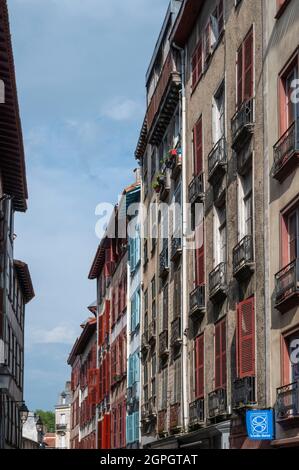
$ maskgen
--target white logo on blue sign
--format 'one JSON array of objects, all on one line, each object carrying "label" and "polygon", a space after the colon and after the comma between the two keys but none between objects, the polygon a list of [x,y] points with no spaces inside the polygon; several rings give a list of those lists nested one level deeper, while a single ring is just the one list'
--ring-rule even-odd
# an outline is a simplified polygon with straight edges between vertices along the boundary
[{"label": "white logo on blue sign", "polygon": [[273,410],[252,410],[246,412],[246,417],[247,433],[249,438],[253,440],[270,440],[274,439],[273,413]]}]

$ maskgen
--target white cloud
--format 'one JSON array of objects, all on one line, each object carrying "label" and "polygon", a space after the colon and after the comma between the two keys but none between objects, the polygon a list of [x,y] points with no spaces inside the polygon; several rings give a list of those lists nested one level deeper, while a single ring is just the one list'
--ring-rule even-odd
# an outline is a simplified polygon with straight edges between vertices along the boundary
[{"label": "white cloud", "polygon": [[68,326],[63,326],[61,325],[48,330],[42,328],[38,328],[32,329],[30,336],[29,342],[36,344],[73,344],[75,339],[76,335],[74,330]]},{"label": "white cloud", "polygon": [[108,103],[104,106],[102,110],[102,115],[116,121],[125,121],[135,118],[140,114],[143,109],[136,101],[129,99],[121,99],[117,98]]}]

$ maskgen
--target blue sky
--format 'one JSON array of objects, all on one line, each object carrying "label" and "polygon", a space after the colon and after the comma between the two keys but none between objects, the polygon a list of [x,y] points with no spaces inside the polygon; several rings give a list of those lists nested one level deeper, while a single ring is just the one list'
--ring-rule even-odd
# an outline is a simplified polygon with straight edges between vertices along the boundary
[{"label": "blue sky", "polygon": [[86,278],[98,243],[95,233],[95,209],[98,202],[115,202],[120,190],[133,179],[132,171],[135,166],[134,151],[145,110],[144,76],[169,0],[8,0],[19,97],[25,146],[29,195],[29,209],[25,215],[17,214],[15,256],[29,263],[37,297],[28,305],[26,313],[25,378],[25,399],[29,409],[52,409],[70,373],[66,361],[73,342],[80,332],[80,322],[88,316],[87,306],[95,300],[95,284]]}]

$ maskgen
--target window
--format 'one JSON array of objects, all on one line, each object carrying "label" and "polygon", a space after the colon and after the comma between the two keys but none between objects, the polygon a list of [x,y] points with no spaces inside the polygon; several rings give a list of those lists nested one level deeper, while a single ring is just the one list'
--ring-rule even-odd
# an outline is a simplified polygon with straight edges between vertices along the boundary
[{"label": "window", "polygon": [[243,239],[246,235],[252,235],[253,231],[253,217],[252,184],[252,169],[244,176],[240,177],[239,192],[239,206],[238,221],[239,241]]},{"label": "window", "polygon": [[202,121],[202,117],[200,117],[193,130],[193,149],[194,167],[194,171],[195,175],[200,175],[203,171],[203,134]]},{"label": "window", "polygon": [[174,194],[173,205],[171,213],[172,217],[172,235],[177,238],[180,238],[182,233],[182,214],[181,201],[182,195],[181,190],[181,186],[182,185],[178,184],[175,190]]},{"label": "window", "polygon": [[281,249],[281,257],[282,267],[287,265],[299,257],[299,204],[283,215],[281,223],[281,228],[282,232],[281,237],[282,244]]},{"label": "window", "polygon": [[156,245],[158,236],[157,219],[157,204],[154,200],[154,202],[152,202],[150,206],[151,220],[151,229],[150,233],[151,241],[151,248],[152,252],[153,252]]},{"label": "window", "polygon": [[174,403],[180,403],[181,401],[181,372],[182,374],[181,367],[181,358],[180,358],[176,360],[174,364]]},{"label": "window", "polygon": [[213,145],[214,145],[224,136],[225,132],[224,124],[225,114],[225,107],[224,84],[223,82],[215,95],[213,99],[212,112],[212,123]]},{"label": "window", "polygon": [[226,371],[226,319],[223,319],[215,325],[215,388],[217,389],[222,388],[226,388],[226,378],[227,380]]},{"label": "window", "polygon": [[243,103],[253,97],[254,88],[253,84],[254,76],[254,68],[253,66],[254,62],[253,39],[253,29],[252,27],[242,44],[237,53],[237,108],[239,109]]},{"label": "window", "polygon": [[292,125],[295,121],[296,117],[299,115],[298,110],[298,106],[292,96],[296,88],[297,84],[296,80],[298,79],[298,51],[295,56],[283,71],[280,76],[280,132],[282,136]]},{"label": "window", "polygon": [[250,297],[250,298],[239,303],[237,307],[237,374],[239,378],[242,378],[255,375],[255,325],[254,302],[254,297]]},{"label": "window", "polygon": [[152,320],[155,320],[156,318],[156,277],[154,276],[151,282],[151,286],[152,304]]},{"label": "window", "polygon": [[227,207],[223,206],[219,208],[214,207],[214,246],[213,244],[214,250],[214,267],[218,266],[221,263],[226,262],[227,256],[227,238],[226,215],[226,208]]},{"label": "window", "polygon": [[151,395],[153,399],[156,395],[156,354],[155,352],[152,356],[152,360],[151,379],[152,384],[151,385]]},{"label": "window", "polygon": [[204,336],[203,334],[199,336],[198,336],[195,341],[195,398],[199,399],[204,397]]},{"label": "window", "polygon": [[156,172],[157,166],[156,162],[157,158],[156,148],[155,147],[152,149],[151,156],[151,178],[152,180]]},{"label": "window", "polygon": [[174,284],[173,305],[173,317],[174,319],[180,316],[181,314],[181,269],[177,269],[174,273]]},{"label": "window", "polygon": [[162,392],[161,395],[161,410],[167,409],[168,395],[168,369],[167,367],[162,370],[161,375]]},{"label": "window", "polygon": [[276,19],[280,18],[280,17],[283,13],[287,6],[290,2],[290,0],[276,0],[277,2],[277,12],[275,17]]},{"label": "window", "polygon": [[163,300],[162,319],[161,332],[167,330],[168,328],[168,299],[169,301],[168,292],[168,284],[164,286],[163,293]]},{"label": "window", "polygon": [[196,286],[201,286],[205,284],[205,267],[204,258],[205,254],[204,247],[204,216],[203,207],[204,206],[200,205],[200,211],[198,215],[198,220],[196,221],[195,232],[196,249],[195,250],[195,276]]},{"label": "window", "polygon": [[135,331],[139,325],[140,321],[140,290],[138,289],[134,294],[131,300],[131,332]]},{"label": "window", "polygon": [[213,52],[217,45],[220,37],[224,29],[224,19],[223,4],[223,0],[220,0],[218,4],[213,12],[210,16],[204,32],[204,53],[205,61],[207,61]]},{"label": "window", "polygon": [[194,90],[202,75],[203,67],[202,46],[202,39],[200,38],[194,52],[193,53],[191,61],[191,67],[192,85],[192,89]]},{"label": "window", "polygon": [[299,331],[297,330],[296,332],[282,336],[282,384],[285,385],[299,381]]}]

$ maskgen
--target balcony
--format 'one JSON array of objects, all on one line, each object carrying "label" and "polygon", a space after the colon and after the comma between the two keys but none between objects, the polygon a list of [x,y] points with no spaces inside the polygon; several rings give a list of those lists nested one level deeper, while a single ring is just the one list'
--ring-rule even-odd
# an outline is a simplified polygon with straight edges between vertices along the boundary
[{"label": "balcony", "polygon": [[226,389],[219,389],[209,394],[208,398],[208,402],[209,418],[215,418],[228,415],[227,414],[227,396]]},{"label": "balcony", "polygon": [[181,317],[177,317],[171,324],[171,338],[170,342],[172,347],[174,347],[178,346],[182,343],[181,324]]},{"label": "balcony", "polygon": [[225,202],[226,188],[226,182],[225,178],[220,178],[220,179],[216,181],[213,185],[213,193],[214,203],[215,207],[222,207]]},{"label": "balcony", "polygon": [[133,385],[127,388],[127,405],[134,405],[134,404],[138,398],[138,387],[139,383],[137,382],[136,381]]},{"label": "balcony", "polygon": [[227,165],[227,161],[226,142],[224,138],[221,138],[216,144],[208,156],[208,181],[212,184],[220,178],[224,174],[226,165]]},{"label": "balcony", "polygon": [[239,279],[243,279],[251,275],[254,270],[254,266],[253,243],[253,237],[250,235],[248,235],[243,238],[233,250],[233,274],[235,278]]},{"label": "balcony", "polygon": [[244,145],[249,139],[253,133],[255,117],[254,119],[254,99],[252,98],[243,104],[233,117],[231,122],[232,132],[232,139],[233,143],[232,146],[235,151],[240,151]]},{"label": "balcony", "polygon": [[299,304],[299,258],[298,258],[284,268],[278,273],[276,274],[275,279],[276,286],[275,293],[275,308],[283,313],[289,310],[295,306]]},{"label": "balcony", "polygon": [[142,352],[146,352],[149,348],[149,335],[148,330],[145,330],[141,337],[141,350]]},{"label": "balcony", "polygon": [[194,177],[192,181],[189,185],[188,192],[189,202],[190,204],[194,204],[196,202],[202,202],[204,199],[204,180],[203,173],[201,173],[201,174]]},{"label": "balcony", "polygon": [[279,140],[274,146],[274,161],[272,171],[272,177],[281,182],[288,176],[299,163],[299,117],[283,135]]},{"label": "balcony", "polygon": [[161,176],[160,177],[159,176],[161,185],[160,194],[160,199],[161,201],[165,201],[167,198],[169,194],[171,186],[171,170],[168,168],[163,168]]},{"label": "balcony", "polygon": [[67,427],[67,424],[63,423],[63,425],[61,422],[60,424],[56,424],[56,431],[58,432],[62,431],[66,431]]},{"label": "balcony", "polygon": [[171,261],[176,261],[180,256],[182,252],[182,239],[181,235],[177,234],[178,235],[174,235],[171,240]]},{"label": "balcony", "polygon": [[172,179],[176,179],[181,172],[182,168],[182,151],[179,145],[176,150],[176,156],[175,154],[172,158],[172,163],[171,167],[172,173],[171,175]]},{"label": "balcony", "polygon": [[160,254],[159,267],[159,276],[162,278],[168,275],[169,271],[169,256],[168,243],[168,239],[164,239],[163,242],[163,248]]},{"label": "balcony", "polygon": [[299,381],[284,386],[277,389],[276,414],[276,418],[278,422],[288,420],[299,419]]},{"label": "balcony", "polygon": [[243,378],[239,379],[236,379],[233,384],[233,409],[237,409],[249,407],[256,403],[255,384],[255,376],[251,376]]},{"label": "balcony", "polygon": [[206,309],[205,300],[205,285],[203,285],[195,288],[190,294],[189,298],[190,310],[189,312],[190,316],[197,315],[197,314],[202,315],[204,314]]},{"label": "balcony", "polygon": [[248,140],[241,149],[236,156],[237,164],[237,170],[240,175],[245,175],[249,170],[252,166],[252,160],[253,150],[252,141]]},{"label": "balcony", "polygon": [[215,302],[219,302],[225,298],[227,293],[227,264],[222,261],[209,275],[209,296],[211,301]]},{"label": "balcony", "polygon": [[141,407],[141,421],[148,421],[149,419],[149,402],[145,402]]},{"label": "balcony", "polygon": [[192,402],[189,406],[189,426],[192,427],[203,424],[204,422],[204,399],[197,399],[196,401]]},{"label": "balcony", "polygon": [[153,397],[152,396],[149,400],[148,405],[148,414],[150,419],[156,419],[157,415],[156,406],[156,399]]},{"label": "balcony", "polygon": [[163,435],[167,433],[167,410],[165,409],[158,411],[158,434]]},{"label": "balcony", "polygon": [[159,145],[163,137],[179,101],[181,84],[181,76],[177,70],[174,58],[174,54],[170,51],[166,59],[156,87],[148,107],[146,118],[149,138],[149,143],[153,145]]},{"label": "balcony", "polygon": [[168,345],[168,330],[164,330],[164,331],[160,333],[159,338],[159,354],[160,358],[167,358],[169,354]]},{"label": "balcony", "polygon": [[181,415],[181,405],[180,403],[176,403],[171,405],[170,406],[170,420],[169,427],[171,432],[175,433],[180,431],[182,426]]},{"label": "balcony", "polygon": [[150,323],[149,328],[148,338],[148,342],[150,345],[153,344],[156,340],[156,321],[154,320]]}]

